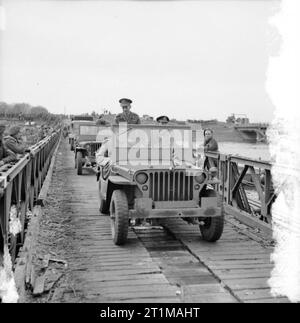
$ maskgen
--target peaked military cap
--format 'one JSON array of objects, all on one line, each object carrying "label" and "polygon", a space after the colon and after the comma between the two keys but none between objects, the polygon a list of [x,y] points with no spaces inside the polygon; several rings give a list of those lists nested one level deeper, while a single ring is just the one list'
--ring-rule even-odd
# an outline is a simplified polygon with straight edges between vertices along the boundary
[{"label": "peaked military cap", "polygon": [[126,103],[126,102],[131,104],[132,102],[133,101],[127,98],[123,98],[119,100],[119,103],[124,103],[122,102]]},{"label": "peaked military cap", "polygon": [[157,118],[156,119],[157,122],[164,121],[165,121],[169,122],[169,118],[167,116],[163,115],[164,116],[160,116]]}]

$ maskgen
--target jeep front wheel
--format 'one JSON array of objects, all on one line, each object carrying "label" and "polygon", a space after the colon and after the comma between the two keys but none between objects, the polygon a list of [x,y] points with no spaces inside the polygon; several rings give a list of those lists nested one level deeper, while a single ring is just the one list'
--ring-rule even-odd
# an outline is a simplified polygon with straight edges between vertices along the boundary
[{"label": "jeep front wheel", "polygon": [[122,245],[126,242],[128,233],[129,212],[128,205],[127,197],[124,191],[120,190],[115,190],[112,195],[110,206],[111,226],[112,236],[113,240],[116,245]]},{"label": "jeep front wheel", "polygon": [[[224,222],[224,210],[222,205],[221,210],[221,216],[213,217],[201,218],[203,224],[199,225],[200,231],[204,240],[210,242],[214,242],[220,239],[221,236],[223,232]],[[216,196],[216,192],[212,190],[206,190],[202,196],[205,197],[214,197]]]},{"label": "jeep front wheel", "polygon": [[81,152],[77,152],[76,157],[77,173],[78,175],[82,175],[82,154]]}]

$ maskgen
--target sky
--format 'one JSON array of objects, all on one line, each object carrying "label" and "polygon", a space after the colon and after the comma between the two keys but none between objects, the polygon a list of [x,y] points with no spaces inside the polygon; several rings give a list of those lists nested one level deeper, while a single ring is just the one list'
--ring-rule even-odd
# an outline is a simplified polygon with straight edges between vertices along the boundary
[{"label": "sky", "polygon": [[267,23],[280,2],[276,0],[170,1],[37,1],[0,0],[0,100],[10,103],[19,102],[45,106],[50,112],[76,114],[95,111],[101,113],[105,108],[114,113],[121,112],[118,100],[124,96],[133,100],[132,111],[140,115],[147,114],[155,116],[166,114],[171,118],[185,119],[217,119],[223,121],[232,113],[245,114],[254,122],[272,121],[274,108],[265,88],[269,56],[278,54],[280,41]]}]

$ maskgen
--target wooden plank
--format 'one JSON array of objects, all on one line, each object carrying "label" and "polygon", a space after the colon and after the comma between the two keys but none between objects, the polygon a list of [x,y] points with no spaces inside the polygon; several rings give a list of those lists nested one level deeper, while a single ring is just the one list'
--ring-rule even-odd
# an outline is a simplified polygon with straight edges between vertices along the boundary
[{"label": "wooden plank", "polygon": [[123,300],[135,298],[152,298],[173,297],[175,296],[175,292],[166,290],[162,290],[158,292],[156,291],[149,291],[145,290],[147,291],[135,292],[137,291],[120,293],[119,292],[113,293],[106,293],[103,296],[107,302],[114,299],[118,300],[123,302]]},{"label": "wooden plank", "polygon": [[273,298],[270,288],[264,288],[266,289],[259,288],[261,289],[249,289],[239,290],[235,291],[235,294],[241,299],[245,301],[246,300],[260,299]]},{"label": "wooden plank", "polygon": [[268,259],[246,259],[238,260],[240,259],[226,260],[218,260],[212,261],[214,260],[203,259],[203,261],[209,265],[217,266],[221,266],[223,265],[227,266],[228,264],[237,265],[235,264],[246,265],[262,265],[262,267],[265,265],[272,267],[273,266]]},{"label": "wooden plank", "polygon": [[[122,303],[180,303],[180,300],[177,298],[170,297],[168,298],[164,298],[159,297],[155,298],[137,298],[122,300]],[[118,302],[117,300],[116,302]]]},{"label": "wooden plank", "polygon": [[226,292],[222,286],[218,283],[212,283],[214,284],[210,284],[192,285],[182,286],[182,291],[184,295],[190,295],[209,294],[213,294]]},{"label": "wooden plank", "polygon": [[223,280],[224,284],[228,285],[232,290],[253,289],[264,288],[269,288],[269,286],[266,278],[241,278],[237,280],[235,279],[225,279]]},{"label": "wooden plank", "polygon": [[168,276],[168,280],[173,284],[177,284],[182,286],[186,285],[197,284],[202,284],[215,283],[219,282],[210,274],[205,275],[199,276],[200,275],[192,276],[180,276],[182,275],[174,276]]},{"label": "wooden plank", "polygon": [[163,269],[163,274],[168,277],[179,277],[204,276],[211,275],[211,274],[206,268],[202,270],[189,269],[187,270],[167,270]]},{"label": "wooden plank", "polygon": [[262,270],[264,271],[258,270],[260,271],[256,270],[250,269],[252,270],[248,270],[241,273],[229,272],[231,273],[221,273],[215,272],[222,280],[225,279],[232,279],[251,278],[263,278],[267,279],[270,278],[271,273],[268,271]]},{"label": "wooden plank", "polygon": [[[106,276],[107,277],[101,276],[102,277],[96,276],[98,278],[93,277],[94,280],[96,281],[100,281],[104,282],[109,281],[115,281],[134,280],[136,279],[136,275],[123,275],[119,276],[110,276],[112,277]],[[146,281],[147,279],[150,281],[156,277],[160,277],[163,279],[164,277],[167,282],[167,280],[163,274],[142,274],[138,276],[140,277],[138,278],[144,278]],[[90,275],[90,273],[86,274],[86,275],[81,272],[74,272],[75,279],[77,278],[75,277],[80,277],[81,280],[87,280],[87,277],[91,276]]]},{"label": "wooden plank", "polygon": [[219,270],[222,269],[265,269],[269,268],[272,269],[273,267],[273,265],[269,264],[264,264],[246,263],[241,263],[243,264],[236,262],[238,263],[234,264],[231,262],[227,262],[229,263],[224,263],[216,265],[214,264],[209,264],[210,269],[214,270],[219,269]]},{"label": "wooden plank", "polygon": [[216,261],[218,262],[224,260],[224,261],[245,260],[259,260],[257,261],[265,260],[268,262],[270,262],[270,255],[260,254],[252,255],[254,254],[248,255],[243,254],[223,255],[216,255],[212,253],[208,256],[201,257],[204,259],[208,261]]},{"label": "wooden plank", "polygon": [[224,256],[239,255],[250,255],[248,256],[257,255],[263,255],[271,257],[270,256],[270,252],[271,251],[260,248],[259,250],[258,248],[254,250],[248,248],[240,249],[236,248],[238,249],[229,249],[221,251],[217,250],[209,251],[201,251],[201,254],[205,256],[206,257],[209,255],[217,256],[221,256],[226,255]]},{"label": "wooden plank", "polygon": [[132,285],[118,286],[110,286],[104,287],[95,283],[96,284],[90,284],[89,283],[88,288],[90,292],[96,291],[105,296],[107,295],[116,294],[126,294],[135,293],[133,292],[141,293],[145,292],[148,296],[151,292],[153,295],[168,292],[170,296],[171,295],[176,295],[176,291],[181,290],[177,288],[179,287],[171,286],[167,283],[163,284],[143,285],[134,285],[134,282]]},{"label": "wooden plank", "polygon": [[95,273],[97,277],[101,277],[101,279],[112,277],[130,276],[132,275],[151,274],[157,274],[161,273],[161,270],[156,270],[148,269],[142,270],[144,269],[136,270],[125,270],[119,269],[121,270],[110,271],[108,272],[107,270],[103,271],[99,271],[95,272],[91,270],[88,271],[91,273],[91,276],[95,276]]},{"label": "wooden plank", "polygon": [[214,293],[216,294],[198,295],[194,295],[188,296],[190,295],[184,296],[184,303],[236,303],[238,302],[232,295],[224,293]]},{"label": "wooden plank", "polygon": [[291,301],[290,301],[286,298],[265,298],[263,299],[258,299],[250,300],[246,300],[245,303],[291,303]]},{"label": "wooden plank", "polygon": [[[81,284],[83,284],[88,287],[90,284],[99,286],[99,288],[115,287],[122,286],[132,286],[134,283],[135,287],[140,285],[145,287],[143,288],[147,288],[147,286],[152,285],[159,285],[168,284],[168,280],[164,277],[163,276],[158,278],[144,279],[142,280],[138,278],[133,281],[133,280],[126,279],[122,280],[115,280],[99,281],[96,279],[90,282],[86,281],[85,281]],[[80,286],[81,283],[77,283],[79,284],[75,286]]]},{"label": "wooden plank", "polygon": [[[89,265],[88,268],[89,268],[95,271],[101,271],[103,272],[120,270],[120,265],[118,264],[112,263],[114,264],[96,265],[98,264]],[[144,266],[146,265],[141,265],[139,266],[135,264],[122,264],[122,270],[128,270],[135,269],[139,268],[139,267],[144,269],[146,268],[152,271],[158,270],[160,269],[156,266],[154,265]],[[87,266],[86,264],[76,265],[76,269],[83,269],[87,268]]]}]

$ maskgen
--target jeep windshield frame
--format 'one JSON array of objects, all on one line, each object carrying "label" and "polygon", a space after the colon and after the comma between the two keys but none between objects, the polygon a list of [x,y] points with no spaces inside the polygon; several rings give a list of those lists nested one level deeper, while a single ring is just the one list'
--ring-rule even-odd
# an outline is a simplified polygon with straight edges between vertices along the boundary
[{"label": "jeep windshield frame", "polygon": [[174,163],[177,159],[177,164],[182,166],[182,162],[193,166],[195,160],[193,156],[192,131],[190,125],[176,125],[130,124],[111,125],[112,136],[108,142],[108,150],[114,164],[122,166],[157,167],[162,166],[166,167],[175,166]]}]

